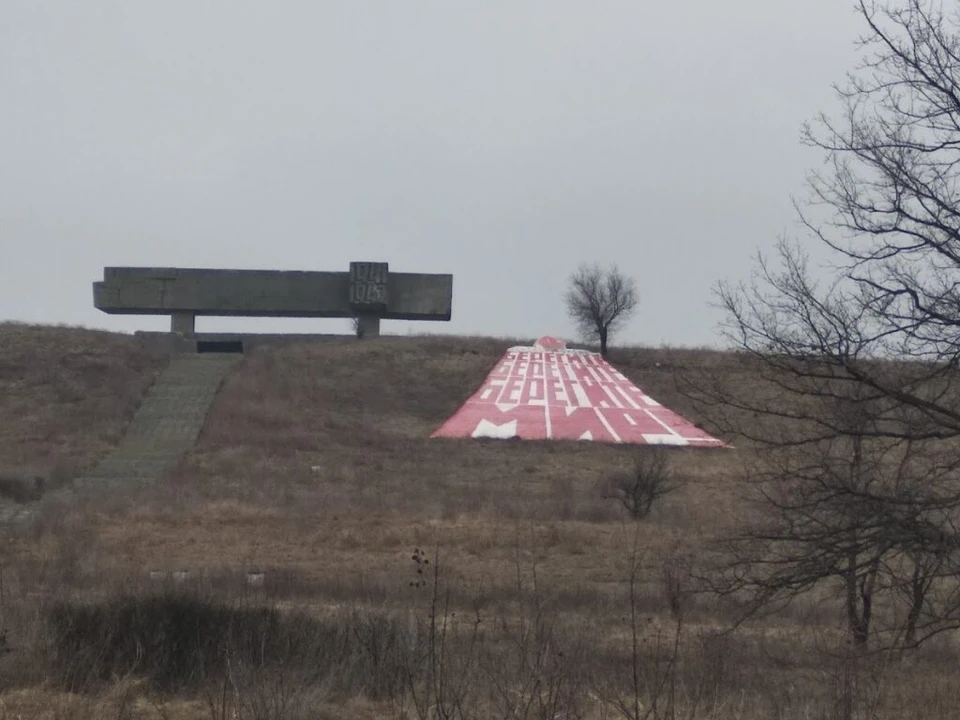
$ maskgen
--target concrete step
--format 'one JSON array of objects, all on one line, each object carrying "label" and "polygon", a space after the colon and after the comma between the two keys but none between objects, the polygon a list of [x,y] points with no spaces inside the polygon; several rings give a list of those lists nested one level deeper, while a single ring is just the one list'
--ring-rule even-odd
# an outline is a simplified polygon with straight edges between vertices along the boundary
[{"label": "concrete step", "polygon": [[237,363],[241,356],[230,354],[185,354],[176,357],[152,386],[142,402],[118,448],[86,476],[90,478],[118,478],[157,479],[177,464],[194,443],[201,430],[207,414],[225,376]]},{"label": "concrete step", "polygon": [[[243,359],[239,354],[184,354],[176,356],[148,390],[117,448],[83,476],[73,481],[74,488],[80,490],[84,487],[98,487],[135,482],[145,483],[158,480],[176,468],[195,442],[202,428],[209,410],[225,377]],[[36,509],[26,505],[0,502],[0,527],[14,525],[32,516]]]}]

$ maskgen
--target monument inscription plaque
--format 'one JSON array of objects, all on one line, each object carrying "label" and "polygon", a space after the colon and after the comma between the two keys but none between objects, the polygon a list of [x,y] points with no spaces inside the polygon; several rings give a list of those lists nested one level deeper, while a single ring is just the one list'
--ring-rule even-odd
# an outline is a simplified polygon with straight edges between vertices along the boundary
[{"label": "monument inscription plaque", "polygon": [[388,299],[388,284],[389,272],[388,263],[368,262],[350,262],[350,305],[359,310],[371,311],[386,308]]}]

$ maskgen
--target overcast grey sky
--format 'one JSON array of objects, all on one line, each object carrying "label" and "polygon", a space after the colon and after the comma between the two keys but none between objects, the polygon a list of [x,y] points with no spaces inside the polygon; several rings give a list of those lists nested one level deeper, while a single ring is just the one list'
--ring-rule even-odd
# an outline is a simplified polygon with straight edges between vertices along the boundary
[{"label": "overcast grey sky", "polygon": [[[561,299],[567,277],[580,262],[616,263],[639,284],[641,307],[620,339],[641,344],[718,344],[710,290],[716,280],[746,277],[752,253],[797,230],[790,193],[802,193],[804,173],[821,159],[798,143],[800,126],[818,111],[837,109],[830,86],[855,65],[859,24],[848,0],[693,0],[655,3],[636,0],[278,0],[255,2],[236,0],[0,0],[0,318],[127,330],[168,328],[166,318],[106,316],[93,308],[91,285],[108,265],[346,270],[350,260],[386,260],[393,270],[454,273],[454,309],[451,323],[418,323],[420,331],[522,336],[571,334]],[[199,319],[197,330],[346,331],[347,320]],[[384,332],[406,332],[412,323],[386,322]]]}]

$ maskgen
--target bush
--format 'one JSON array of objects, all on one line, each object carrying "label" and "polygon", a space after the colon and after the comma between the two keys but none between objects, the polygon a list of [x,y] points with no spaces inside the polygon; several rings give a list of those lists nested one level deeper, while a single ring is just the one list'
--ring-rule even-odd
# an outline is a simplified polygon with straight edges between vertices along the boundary
[{"label": "bush", "polygon": [[60,602],[45,609],[44,618],[48,651],[60,682],[70,691],[91,691],[123,676],[143,676],[155,690],[165,692],[196,690],[223,679],[265,671],[280,671],[305,683],[323,684],[331,695],[364,694],[373,698],[391,696],[402,682],[412,643],[408,630],[398,621],[387,616],[354,614],[317,618],[301,614],[283,614],[273,608],[228,606],[206,598],[169,594],[152,596],[124,596],[96,604]]},{"label": "bush", "polygon": [[662,497],[674,491],[677,487],[670,464],[669,450],[659,447],[645,448],[634,457],[634,464],[631,471],[619,473],[610,478],[606,485],[604,497],[614,499],[621,503],[633,519],[638,520],[645,518],[650,512],[655,502]]}]

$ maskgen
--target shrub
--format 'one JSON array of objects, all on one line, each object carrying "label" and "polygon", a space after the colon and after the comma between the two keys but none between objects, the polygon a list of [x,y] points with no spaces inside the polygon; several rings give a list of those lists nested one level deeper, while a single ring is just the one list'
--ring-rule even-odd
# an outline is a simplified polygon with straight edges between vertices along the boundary
[{"label": "shrub", "polygon": [[644,519],[649,513],[657,500],[675,490],[677,486],[670,464],[669,450],[660,447],[645,448],[634,457],[633,467],[630,471],[619,473],[610,478],[606,485],[604,496],[619,501],[634,520]]},{"label": "shrub", "polygon": [[235,677],[263,671],[280,672],[300,682],[323,685],[331,695],[364,694],[373,698],[392,695],[401,683],[412,643],[407,630],[399,621],[384,615],[341,615],[319,618],[301,614],[285,614],[273,608],[225,605],[211,599],[174,593],[149,596],[122,596],[97,604],[58,602],[43,611],[48,650],[59,681],[72,692],[97,689],[118,677],[137,676],[145,678],[155,690],[167,692],[194,690]]}]

